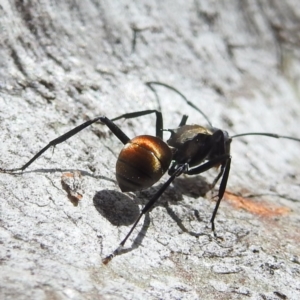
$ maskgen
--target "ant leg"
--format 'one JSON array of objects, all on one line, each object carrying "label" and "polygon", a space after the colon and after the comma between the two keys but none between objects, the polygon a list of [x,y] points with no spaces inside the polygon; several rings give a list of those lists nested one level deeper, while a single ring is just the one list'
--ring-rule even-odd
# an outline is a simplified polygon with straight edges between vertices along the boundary
[{"label": "ant leg", "polygon": [[158,95],[156,91],[152,86],[152,84],[151,86],[152,82],[146,82],[145,84],[151,89],[155,96],[157,103],[159,111],[163,110],[161,108],[161,106],[160,101]]},{"label": "ant leg", "polygon": [[163,119],[162,114],[160,111],[156,110],[143,110],[145,111],[141,111],[130,113],[124,114],[118,117],[111,119],[111,121],[113,121],[118,120],[123,118],[126,119],[135,118],[149,114],[154,113],[156,114],[156,137],[163,139]]},{"label": "ant leg", "polygon": [[187,171],[186,174],[190,175],[194,175],[199,174],[206,171],[210,169],[219,163],[223,163],[222,164],[221,170],[217,177],[214,181],[213,183],[214,185],[221,176],[222,178],[218,193],[218,199],[213,212],[210,222],[211,222],[212,230],[215,235],[215,228],[214,221],[221,201],[224,195],[226,188],[230,170],[231,161],[231,157],[229,154],[225,154],[211,160],[206,163]]},{"label": "ant leg", "polygon": [[194,104],[186,98],[183,94],[173,87],[167,84],[155,81],[150,81],[152,82],[146,82],[145,84],[153,91],[156,96],[158,103],[159,103],[158,97],[156,92],[152,85],[159,85],[169,89],[173,91],[182,97],[185,102],[190,106],[200,113],[205,119],[211,128],[212,126],[212,124],[209,119],[203,111],[201,110]]},{"label": "ant leg", "polygon": [[179,127],[181,127],[185,125],[186,125],[186,124],[188,117],[187,115],[183,115],[181,121],[179,125]]},{"label": "ant leg", "polygon": [[95,122],[99,121],[105,124],[122,143],[125,144],[130,140],[129,138],[119,127],[106,117],[97,117],[82,124],[76,127],[59,137],[51,141],[35,155],[25,164],[21,167],[20,168],[8,169],[1,169],[0,167],[0,172],[6,172],[11,173],[9,172],[23,171],[28,167],[39,157],[48,149],[53,146],[54,147],[59,144],[67,140]]},{"label": "ant leg", "polygon": [[144,207],[141,212],[139,216],[135,222],[132,226],[130,230],[123,240],[121,242],[116,250],[111,254],[105,258],[103,259],[103,263],[106,264],[115,256],[117,255],[124,246],[124,245],[131,234],[140,220],[142,216],[148,212],[153,206],[155,203],[165,191],[175,178],[186,172],[188,168],[188,164],[184,164],[179,166],[176,170],[162,186],[158,191],[157,193],[153,195],[153,196]]},{"label": "ant leg", "polygon": [[201,173],[205,172],[214,167],[220,163],[223,163],[230,158],[230,155],[228,154],[223,154],[201,165],[188,170],[185,174],[190,175],[197,175]]},{"label": "ant leg", "polygon": [[211,185],[211,189],[213,189],[219,180],[222,176],[224,172],[225,165],[223,164],[222,164],[219,172],[217,176],[214,180],[212,184]]},{"label": "ant leg", "polygon": [[224,171],[218,193],[218,200],[216,204],[210,221],[212,226],[212,230],[214,233],[215,235],[215,227],[214,222],[219,206],[222,199],[224,195],[226,188],[230,170],[231,161],[231,157],[229,157],[226,162],[225,165]]}]

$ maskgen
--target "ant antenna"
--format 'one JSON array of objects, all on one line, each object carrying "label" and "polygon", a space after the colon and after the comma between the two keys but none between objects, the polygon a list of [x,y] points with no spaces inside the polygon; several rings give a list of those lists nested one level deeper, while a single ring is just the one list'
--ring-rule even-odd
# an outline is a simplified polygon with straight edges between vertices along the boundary
[{"label": "ant antenna", "polygon": [[[185,97],[183,94],[173,87],[167,84],[155,81],[150,81],[152,82],[146,82],[146,85],[155,93],[157,101],[159,103],[159,99],[157,94],[155,90],[151,85],[159,85],[167,88],[175,92],[183,98],[187,104],[199,112],[205,119],[211,128],[212,126],[213,128],[212,124],[209,119],[203,111],[202,111]],[[160,103],[159,105],[160,111],[161,109]]]},{"label": "ant antenna", "polygon": [[256,135],[261,136],[266,136],[274,138],[278,138],[288,139],[300,142],[300,139],[288,136],[285,136],[272,133],[253,132],[248,132],[250,133],[244,133],[231,136],[231,138],[241,137],[242,136],[248,136],[252,135],[252,136]]}]

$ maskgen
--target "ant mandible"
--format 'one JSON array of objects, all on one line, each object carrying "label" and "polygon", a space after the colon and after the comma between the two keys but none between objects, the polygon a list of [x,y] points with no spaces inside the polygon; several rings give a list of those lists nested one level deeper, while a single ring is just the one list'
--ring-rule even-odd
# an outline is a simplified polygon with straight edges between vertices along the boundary
[{"label": "ant mandible", "polygon": [[[194,175],[202,173],[214,167],[220,166],[220,170],[212,184],[212,189],[221,178],[217,196],[217,201],[210,220],[212,230],[215,234],[215,226],[214,221],[221,201],[224,195],[229,175],[231,162],[230,145],[233,138],[252,135],[258,135],[276,138],[288,139],[300,142],[300,139],[271,133],[253,132],[238,134],[230,137],[226,131],[213,127],[207,116],[181,93],[176,89],[164,83],[152,81],[145,84],[157,95],[153,85],[159,85],[165,87],[175,92],[181,96],[187,104],[195,109],[204,117],[208,124],[208,128],[198,125],[186,125],[188,116],[184,114],[179,124],[178,128],[165,130],[163,127],[163,120],[162,113],[157,110],[147,110],[124,114],[111,120],[104,116],[98,117],[88,121],[78,126],[50,142],[27,162],[21,168],[7,169],[0,169],[0,172],[11,173],[23,171],[27,168],[48,149],[64,142],[84,129],[96,122],[100,122],[106,125],[112,132],[124,145],[119,155],[116,165],[116,178],[119,186],[122,192],[139,191],[150,187],[156,183],[164,174],[168,169],[169,178],[151,198],[141,211],[137,219],[126,236],[112,254],[103,259],[103,263],[107,263],[121,250],[143,215],[147,213],[172,182],[177,177],[183,174]],[[156,136],[144,135],[138,136],[131,139],[113,122],[122,118],[129,119],[146,115],[156,113]],[[163,139],[163,131],[168,131],[172,134],[166,143]]]}]

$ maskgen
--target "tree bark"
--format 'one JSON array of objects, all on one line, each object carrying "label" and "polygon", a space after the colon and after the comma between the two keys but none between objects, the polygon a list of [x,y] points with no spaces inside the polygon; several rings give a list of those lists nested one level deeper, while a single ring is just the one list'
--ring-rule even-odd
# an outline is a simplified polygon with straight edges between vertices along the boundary
[{"label": "tree bark", "polygon": [[[226,193],[216,217],[216,237],[212,235],[209,223],[218,186],[212,192],[206,192],[217,173],[215,169],[197,176],[182,176],[166,191],[150,213],[143,218],[126,244],[123,252],[105,266],[101,260],[111,253],[125,236],[145,203],[167,179],[167,175],[153,187],[140,193],[121,193],[115,179],[115,163],[123,144],[104,125],[94,124],[68,140],[47,151],[20,175],[0,173],[0,211],[1,299],[289,299],[300,299],[299,201],[300,183],[299,141],[255,136],[233,138],[231,149],[232,165]],[[164,116],[164,129],[177,128],[183,114],[189,115],[188,123],[207,126],[206,120],[173,91],[163,87],[156,87],[159,101],[145,83],[149,81],[159,81],[175,87],[208,116],[214,127],[228,131],[230,136],[246,132],[270,132],[299,138],[300,95],[300,13],[298,1],[153,1],[1,1],[0,10],[0,128],[1,132],[0,169],[19,168],[50,141],[89,119],[103,115],[112,118],[129,112],[160,108]],[[115,121],[130,138],[144,134],[155,135],[155,116],[150,115],[135,119]],[[164,132],[165,141],[169,134]]]}]

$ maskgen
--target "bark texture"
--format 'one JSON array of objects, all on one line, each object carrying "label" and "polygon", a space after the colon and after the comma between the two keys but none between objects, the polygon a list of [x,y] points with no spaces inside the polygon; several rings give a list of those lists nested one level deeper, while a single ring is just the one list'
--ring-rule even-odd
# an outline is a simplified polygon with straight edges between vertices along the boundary
[{"label": "bark texture", "polygon": [[[300,143],[257,136],[234,139],[232,143],[232,166],[226,194],[216,218],[217,239],[212,236],[209,221],[214,205],[214,198],[207,188],[217,173],[213,170],[198,176],[182,176],[166,192],[152,211],[141,222],[126,245],[126,250],[107,265],[102,265],[102,259],[113,251],[132,225],[141,208],[166,179],[143,193],[121,193],[115,179],[115,163],[122,145],[104,125],[96,124],[44,154],[21,175],[0,174],[0,299],[300,299],[300,203],[300,164],[299,157]],[[228,131],[230,135],[246,132],[272,132],[299,138],[300,102],[300,9],[299,0],[249,1],[232,0],[224,1],[195,0],[191,1],[102,1],[98,0],[74,1],[16,1],[0,0],[0,129],[1,133],[0,168],[19,168],[51,140],[89,119],[103,115],[112,118],[128,112],[161,108],[164,115],[164,128],[176,128],[183,114],[188,114],[190,123],[206,125],[204,118],[172,91],[162,87],[157,88],[160,102],[144,84],[148,81],[159,81],[175,87],[207,114],[214,126]],[[155,116],[149,116],[117,122],[129,137],[155,133]]]}]

